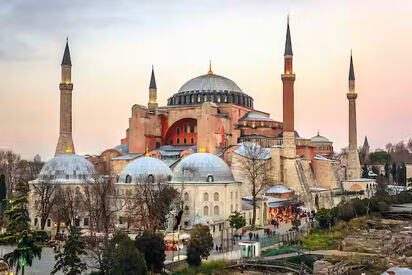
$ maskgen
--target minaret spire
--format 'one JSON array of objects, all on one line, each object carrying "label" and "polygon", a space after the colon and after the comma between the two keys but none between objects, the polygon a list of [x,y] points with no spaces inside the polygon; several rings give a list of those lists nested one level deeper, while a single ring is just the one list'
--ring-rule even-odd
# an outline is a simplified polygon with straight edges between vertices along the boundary
[{"label": "minaret spire", "polygon": [[285,49],[284,56],[289,56],[287,55],[293,56],[292,46],[291,39],[289,23],[289,16],[288,14],[287,21],[287,29],[285,45]]},{"label": "minaret spire", "polygon": [[151,79],[150,82],[149,89],[157,89],[155,77],[154,70],[154,66],[152,65]]},{"label": "minaret spire", "polygon": [[211,62],[211,59],[209,62],[209,69],[208,74],[213,74]]},{"label": "minaret spire", "polygon": [[149,87],[149,97],[148,108],[153,111],[158,107],[157,98],[157,88],[154,71],[154,66],[152,65],[151,77]]},{"label": "minaret spire", "polygon": [[63,57],[61,65],[66,65],[70,66],[72,65],[71,62],[70,49],[69,51],[68,36],[66,39],[66,44]]}]

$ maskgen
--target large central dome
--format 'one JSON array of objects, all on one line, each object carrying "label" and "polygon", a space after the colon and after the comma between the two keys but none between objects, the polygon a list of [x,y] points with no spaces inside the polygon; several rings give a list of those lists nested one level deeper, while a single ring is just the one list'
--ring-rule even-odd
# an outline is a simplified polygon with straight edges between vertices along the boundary
[{"label": "large central dome", "polygon": [[188,81],[180,88],[178,92],[168,99],[168,106],[198,105],[208,101],[220,104],[227,103],[231,103],[243,106],[249,108],[253,108],[253,98],[242,92],[242,91],[234,81],[222,76],[214,74],[211,71],[207,74],[199,76]]},{"label": "large central dome", "polygon": [[242,91],[235,82],[225,77],[219,75],[213,74],[205,74],[207,75],[202,75],[192,79],[187,82],[180,88],[179,92],[188,92],[197,90],[202,91],[210,92],[217,91],[230,91],[242,93]]}]

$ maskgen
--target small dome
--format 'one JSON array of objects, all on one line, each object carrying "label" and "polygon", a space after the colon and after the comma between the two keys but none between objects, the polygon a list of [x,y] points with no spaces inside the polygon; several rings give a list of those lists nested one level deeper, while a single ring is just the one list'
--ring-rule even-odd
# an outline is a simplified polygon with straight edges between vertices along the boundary
[{"label": "small dome", "polygon": [[265,194],[279,194],[290,193],[294,192],[294,191],[290,189],[283,185],[276,185],[269,187],[265,192]]},{"label": "small dome", "polygon": [[311,142],[330,142],[327,138],[323,136],[318,135],[316,136],[315,136],[311,138]]},{"label": "small dome", "polygon": [[46,181],[53,183],[83,183],[92,180],[95,170],[93,164],[82,156],[80,156],[73,154],[64,154],[55,157],[46,163],[40,172],[35,182]]},{"label": "small dome", "polygon": [[241,121],[270,121],[270,122],[274,121],[274,120],[267,116],[259,112],[253,111],[251,112],[246,113],[243,117],[238,120]]},{"label": "small dome", "polygon": [[220,158],[214,154],[206,153],[195,153],[184,158],[178,163],[174,170],[172,175],[172,179],[171,183],[227,183],[234,182],[233,176],[230,169],[226,163]]},{"label": "small dome", "polygon": [[120,176],[118,182],[119,184],[132,183],[136,184],[143,181],[147,179],[154,182],[159,181],[168,181],[172,172],[169,167],[162,161],[158,159],[150,157],[142,157],[133,161],[126,166]]}]

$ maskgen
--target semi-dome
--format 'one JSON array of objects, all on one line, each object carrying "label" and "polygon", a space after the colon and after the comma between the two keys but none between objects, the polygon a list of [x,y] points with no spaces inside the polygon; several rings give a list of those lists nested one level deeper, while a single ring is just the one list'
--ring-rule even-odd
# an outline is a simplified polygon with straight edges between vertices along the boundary
[{"label": "semi-dome", "polygon": [[179,105],[199,105],[206,101],[217,103],[232,103],[253,109],[253,98],[244,93],[235,82],[225,77],[208,72],[210,73],[203,75],[194,78],[188,81],[180,88],[178,92],[168,99],[168,106]]},{"label": "semi-dome", "polygon": [[70,184],[82,183],[93,180],[93,178],[95,171],[93,164],[82,156],[74,154],[63,154],[53,158],[44,165],[37,178],[34,182],[38,182],[45,181],[52,183],[72,183]]},{"label": "semi-dome", "polygon": [[226,163],[222,159],[217,156],[213,154],[207,153],[195,153],[184,158],[178,163],[173,172],[172,177],[171,183],[227,183],[234,182],[234,179],[230,169]]},{"label": "semi-dome", "polygon": [[124,169],[119,178],[118,183],[121,184],[131,184],[152,182],[165,181],[169,180],[172,172],[168,166],[162,161],[158,159],[150,157],[143,157],[135,160],[128,164]]}]

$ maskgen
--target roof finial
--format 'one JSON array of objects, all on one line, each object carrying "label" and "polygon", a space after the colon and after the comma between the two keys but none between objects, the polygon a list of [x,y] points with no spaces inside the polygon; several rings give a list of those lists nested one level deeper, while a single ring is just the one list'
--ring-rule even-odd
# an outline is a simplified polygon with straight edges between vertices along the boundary
[{"label": "roof finial", "polygon": [[318,136],[320,136],[319,129],[317,135]]},{"label": "roof finial", "polygon": [[206,153],[206,147],[205,149],[204,144],[205,143],[201,142],[201,148],[199,149],[199,153]]},{"label": "roof finial", "polygon": [[149,157],[148,145],[146,145],[146,149],[145,152],[146,150],[145,156],[148,157]]},{"label": "roof finial", "polygon": [[287,23],[289,26],[289,21],[290,15],[288,13],[287,18]]},{"label": "roof finial", "polygon": [[211,66],[211,59],[209,62],[209,69],[208,74],[213,74],[213,72]]},{"label": "roof finial", "polygon": [[68,144],[68,146],[65,152],[67,154],[72,154],[73,152],[70,146],[70,144]]}]

